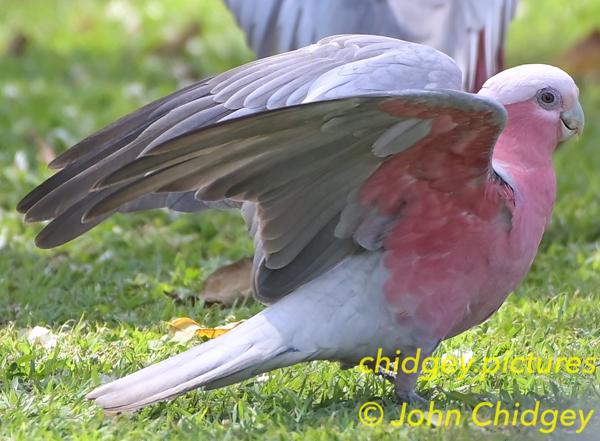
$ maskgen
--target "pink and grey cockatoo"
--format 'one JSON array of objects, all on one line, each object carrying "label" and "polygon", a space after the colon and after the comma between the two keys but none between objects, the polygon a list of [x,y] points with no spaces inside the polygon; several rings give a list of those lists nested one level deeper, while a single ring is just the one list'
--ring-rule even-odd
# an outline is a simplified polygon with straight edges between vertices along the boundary
[{"label": "pink and grey cockatoo", "polygon": [[[63,169],[31,192],[18,206],[30,222],[53,219],[37,237],[39,247],[53,247],[75,238],[117,211],[162,206],[191,212],[206,203],[242,205],[242,212],[257,245],[252,279],[257,298],[271,305],[227,334],[92,391],[88,396],[109,411],[132,410],[197,388],[211,389],[235,383],[263,372],[309,360],[336,360],[349,365],[382,349],[384,354],[432,353],[439,341],[456,335],[488,319],[529,271],[553,208],[556,181],[551,159],[557,144],[582,131],[584,118],[575,82],[560,69],[545,65],[526,65],[507,70],[489,79],[477,95],[461,91],[461,71],[453,60],[435,49],[386,37],[362,35],[329,37],[305,48],[250,63],[188,87],[132,113],[66,151],[51,165]],[[401,399],[414,400],[416,375],[396,376],[395,389]]]},{"label": "pink and grey cockatoo", "polygon": [[259,58],[304,47],[330,35],[343,34],[372,34],[392,37],[431,46],[451,56],[463,71],[463,86],[470,91],[477,91],[488,78],[504,68],[504,47],[508,27],[515,13],[518,0],[224,0],[245,33],[249,44]]}]

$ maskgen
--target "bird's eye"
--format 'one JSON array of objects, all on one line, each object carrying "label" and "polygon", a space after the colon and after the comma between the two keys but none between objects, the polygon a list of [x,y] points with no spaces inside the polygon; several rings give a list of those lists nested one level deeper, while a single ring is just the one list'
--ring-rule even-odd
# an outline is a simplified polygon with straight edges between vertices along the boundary
[{"label": "bird's eye", "polygon": [[553,104],[555,100],[555,97],[553,93],[548,91],[544,92],[540,95],[540,97],[541,101],[545,104]]},{"label": "bird's eye", "polygon": [[545,109],[551,109],[556,107],[560,104],[561,98],[559,92],[552,88],[544,88],[539,91],[537,95],[537,100],[541,107]]}]

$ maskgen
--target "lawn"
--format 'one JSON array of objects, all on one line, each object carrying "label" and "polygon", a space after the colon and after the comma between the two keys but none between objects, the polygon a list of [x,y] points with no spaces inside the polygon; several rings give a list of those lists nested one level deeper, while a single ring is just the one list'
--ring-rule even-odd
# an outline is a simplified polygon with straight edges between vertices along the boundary
[{"label": "lawn", "polygon": [[[40,226],[25,225],[13,207],[26,192],[51,174],[45,165],[47,158],[121,115],[192,81],[252,59],[242,37],[218,0],[107,1],[31,0],[3,0],[0,16],[0,202],[0,439],[30,440],[97,439],[374,439],[455,440],[548,439],[534,428],[481,429],[466,423],[456,429],[396,428],[387,423],[375,428],[361,426],[356,413],[365,401],[377,401],[387,410],[386,423],[400,414],[390,386],[380,379],[324,362],[292,367],[217,391],[189,393],[179,399],[147,408],[137,414],[109,417],[83,397],[94,386],[185,349],[198,341],[178,342],[169,335],[167,321],[185,315],[209,326],[247,318],[262,308],[255,301],[225,309],[189,301],[209,273],[221,265],[252,253],[252,244],[237,213],[176,216],[162,211],[117,216],[70,244],[47,252],[34,248],[33,239]],[[587,120],[585,136],[561,149],[556,158],[559,180],[559,201],[531,274],[490,321],[443,344],[437,354],[473,352],[473,357],[525,355],[590,357],[600,353],[600,83],[581,78],[580,87]],[[421,393],[443,407],[467,412],[480,400],[499,400],[507,406],[517,401],[530,404],[538,400],[549,407],[594,409],[598,411],[579,439],[597,440],[600,429],[600,373],[575,375],[563,371],[549,374],[497,374],[486,377],[446,375],[418,383]],[[527,0],[510,33],[508,63],[552,62],[560,53],[600,24],[600,1]],[[34,341],[31,329],[39,325],[51,333]],[[559,429],[551,439],[571,439],[574,431]]]}]

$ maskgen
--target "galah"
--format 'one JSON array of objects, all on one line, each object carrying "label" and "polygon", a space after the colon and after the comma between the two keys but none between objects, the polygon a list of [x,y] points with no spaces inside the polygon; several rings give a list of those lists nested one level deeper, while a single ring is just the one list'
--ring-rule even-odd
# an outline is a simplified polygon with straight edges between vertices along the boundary
[{"label": "galah", "polygon": [[[30,193],[18,206],[30,222],[53,219],[36,238],[39,247],[52,247],[70,241],[117,211],[161,206],[190,211],[211,203],[218,206],[239,204],[256,244],[252,281],[256,297],[270,306],[224,335],[92,391],[88,397],[112,412],[128,411],[199,388],[210,389],[225,386],[274,369],[311,360],[335,360],[349,366],[381,350],[384,355],[432,354],[438,343],[481,323],[496,311],[529,270],[553,208],[556,181],[551,159],[557,144],[582,131],[584,119],[576,85],[564,71],[548,65],[526,65],[506,70],[489,79],[476,95],[461,91],[461,71],[451,58],[432,48],[387,37],[363,35],[345,35],[326,38],[305,48],[249,63],[171,94],[123,118],[77,144],[51,163],[61,170]],[[414,390],[417,375],[397,375],[394,390],[402,400],[419,400]]]},{"label": "galah", "polygon": [[517,0],[224,0],[245,33],[249,44],[259,58],[296,49],[311,44],[324,37],[337,34],[372,34],[388,36],[431,46],[453,57],[464,73],[463,84],[469,91],[477,91],[486,79],[503,69],[504,61],[504,47],[508,27],[515,13]]}]

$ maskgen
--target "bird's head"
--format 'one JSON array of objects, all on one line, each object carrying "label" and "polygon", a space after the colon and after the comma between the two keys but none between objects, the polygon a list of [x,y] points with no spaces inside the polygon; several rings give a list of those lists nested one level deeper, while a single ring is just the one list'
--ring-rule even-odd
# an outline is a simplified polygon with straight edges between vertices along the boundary
[{"label": "bird's head", "polygon": [[565,72],[557,67],[540,64],[531,64],[516,67],[503,71],[489,79],[478,94],[493,98],[505,106],[509,112],[509,125],[511,116],[511,108],[515,108],[517,114],[521,117],[526,113],[528,117],[523,119],[529,124],[534,125],[536,130],[556,130],[556,143],[565,141],[576,134],[581,134],[584,127],[584,113],[579,100],[579,91],[573,79]]}]

